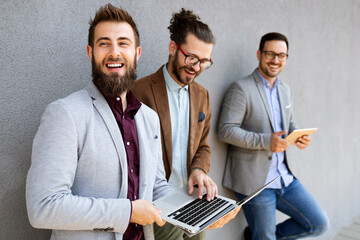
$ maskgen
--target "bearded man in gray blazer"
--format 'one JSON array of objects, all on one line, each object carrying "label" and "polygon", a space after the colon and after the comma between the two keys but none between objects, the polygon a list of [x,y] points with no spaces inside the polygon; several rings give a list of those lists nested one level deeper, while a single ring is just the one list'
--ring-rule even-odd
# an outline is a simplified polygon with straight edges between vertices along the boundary
[{"label": "bearded man in gray blazer", "polygon": [[[294,176],[290,170],[285,152],[289,144],[283,137],[297,128],[293,118],[292,98],[289,86],[277,77],[284,67],[288,56],[288,39],[280,33],[268,33],[262,37],[257,55],[259,62],[258,68],[250,75],[233,83],[229,88],[223,101],[221,114],[218,126],[218,134],[221,140],[230,144],[227,159],[223,181],[223,185],[233,190],[236,196],[240,200],[244,198],[254,190],[280,175],[280,179],[272,184],[259,195],[243,206],[244,211],[249,227],[245,229],[245,239],[262,240],[273,239],[293,239],[321,235],[328,227],[328,218],[320,206],[310,194]],[[296,145],[299,149],[304,149],[310,144],[311,138],[307,136],[302,136],[297,140]],[[276,209],[288,215],[288,219],[276,226]]]},{"label": "bearded man in gray blazer", "polygon": [[97,11],[94,19],[90,21],[89,36],[87,52],[92,64],[93,81],[84,89],[52,103],[46,109],[33,143],[32,160],[27,179],[26,200],[30,223],[37,228],[53,229],[51,239],[55,240],[81,240],[102,239],[106,240],[137,239],[153,239],[152,223],[156,222],[161,227],[164,223],[159,212],[150,201],[165,195],[171,189],[167,183],[163,166],[159,119],[156,113],[145,105],[141,104],[129,89],[136,77],[136,65],[141,53],[139,35],[135,22],[126,11],[108,4]]}]

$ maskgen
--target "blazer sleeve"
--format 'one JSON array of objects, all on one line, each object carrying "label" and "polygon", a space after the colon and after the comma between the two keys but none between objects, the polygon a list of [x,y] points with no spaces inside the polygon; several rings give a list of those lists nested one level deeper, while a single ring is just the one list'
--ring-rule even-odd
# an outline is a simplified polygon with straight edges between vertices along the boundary
[{"label": "blazer sleeve", "polygon": [[296,123],[295,122],[293,110],[293,101],[292,92],[290,88],[288,88],[288,91],[290,95],[291,108],[290,109],[290,115],[289,120],[290,118],[289,126],[288,130],[287,135],[297,129],[298,129],[298,127]]},{"label": "blazer sleeve", "polygon": [[[244,88],[238,82],[234,82],[227,91],[223,101],[222,106],[220,117],[218,124],[218,135],[221,140],[227,143],[241,148],[255,150],[270,150],[270,145],[271,133],[262,133],[251,131],[246,130],[242,127],[246,112],[247,111],[251,111],[251,109],[247,109],[247,106],[250,105],[250,98],[249,94],[251,94],[250,90]],[[257,120],[256,117],[250,121],[253,121],[256,125],[255,121],[260,121],[261,117],[260,116]]]},{"label": "blazer sleeve", "polygon": [[26,201],[29,219],[32,226],[39,228],[66,230],[92,230],[95,228],[112,228],[117,232],[124,233],[129,223],[131,208],[131,202],[127,199],[109,199],[78,196],[73,194],[71,189],[75,178],[78,162],[78,135],[76,125],[71,114],[62,103],[58,101],[49,105],[43,115],[39,129],[34,139],[32,152],[31,165],[28,173],[26,184]]}]

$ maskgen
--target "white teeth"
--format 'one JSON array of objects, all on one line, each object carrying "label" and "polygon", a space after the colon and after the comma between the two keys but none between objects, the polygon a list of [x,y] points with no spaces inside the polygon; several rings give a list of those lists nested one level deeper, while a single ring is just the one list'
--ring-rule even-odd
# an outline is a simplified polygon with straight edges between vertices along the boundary
[{"label": "white teeth", "polygon": [[107,64],[107,67],[114,68],[119,68],[123,66],[123,64],[118,63],[115,63],[111,64]]}]

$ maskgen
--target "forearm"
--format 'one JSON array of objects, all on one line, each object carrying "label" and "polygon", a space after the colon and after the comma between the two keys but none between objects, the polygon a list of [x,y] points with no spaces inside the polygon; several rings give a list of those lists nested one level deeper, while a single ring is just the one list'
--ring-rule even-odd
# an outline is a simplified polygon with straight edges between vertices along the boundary
[{"label": "forearm", "polygon": [[191,162],[190,168],[190,172],[193,169],[200,169],[205,173],[207,174],[209,172],[210,168],[210,160],[211,156],[210,147],[207,145],[205,145],[198,148]]},{"label": "forearm", "polygon": [[237,124],[231,124],[226,123],[222,124],[219,124],[218,133],[219,139],[227,143],[241,148],[255,150],[270,150],[270,145],[271,133],[265,134],[267,133],[258,133],[244,130]]},{"label": "forearm", "polygon": [[130,217],[130,211],[131,207],[129,199],[101,199],[81,197],[70,194],[66,194],[56,193],[52,194],[44,191],[39,195],[39,188],[37,190],[33,183],[32,186],[28,186],[26,195],[28,214],[31,225],[37,228],[51,229],[68,230],[93,230],[97,228],[112,228],[117,232],[123,233],[128,225]]},{"label": "forearm", "polygon": [[[90,189],[82,196],[73,193],[84,190],[74,190],[74,180],[76,176],[78,162],[75,149],[69,147],[65,148],[66,142],[62,144],[51,144],[51,139],[43,138],[41,141],[36,140],[33,152],[32,163],[28,173],[26,189],[26,199],[29,218],[31,223],[34,227],[50,229],[77,230],[92,230],[95,228],[114,228],[114,231],[121,232],[125,232],[130,216],[130,210],[131,208],[129,199],[115,199],[118,194],[118,190],[112,194],[113,198],[107,198],[89,197],[96,196]],[[50,150],[55,148],[67,149],[67,151],[58,152]],[[86,177],[84,184],[91,188],[91,184]],[[42,147],[46,146],[45,150]],[[46,145],[46,142],[50,143]]]}]

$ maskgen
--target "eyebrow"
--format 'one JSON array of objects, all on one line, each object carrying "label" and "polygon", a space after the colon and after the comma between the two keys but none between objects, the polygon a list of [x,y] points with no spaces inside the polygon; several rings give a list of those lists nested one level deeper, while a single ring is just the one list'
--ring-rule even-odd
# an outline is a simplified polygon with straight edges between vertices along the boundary
[{"label": "eyebrow", "polygon": [[287,54],[287,52],[282,52],[278,53],[274,51],[268,50],[262,50],[265,52],[272,52],[276,54]]},{"label": "eyebrow", "polygon": [[[96,43],[98,43],[98,42],[103,40],[107,41],[111,41],[112,40],[108,37],[99,37],[101,38],[97,39]],[[124,37],[120,37],[116,39],[118,40],[116,41],[123,40],[127,40],[131,42],[132,42],[130,38]]]}]

